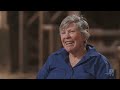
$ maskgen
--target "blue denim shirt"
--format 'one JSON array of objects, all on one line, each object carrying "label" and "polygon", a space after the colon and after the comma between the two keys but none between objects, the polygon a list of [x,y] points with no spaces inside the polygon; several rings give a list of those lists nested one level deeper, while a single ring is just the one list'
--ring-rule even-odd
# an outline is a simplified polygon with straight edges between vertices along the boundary
[{"label": "blue denim shirt", "polygon": [[39,72],[38,71],[37,79],[113,79],[115,78],[113,69],[112,68],[106,57],[96,51],[96,50],[93,46],[89,45],[86,46],[87,52],[79,62],[73,67],[71,67],[71,64],[70,66],[68,55],[69,55],[67,51],[63,48],[62,48],[49,56],[46,62]]}]

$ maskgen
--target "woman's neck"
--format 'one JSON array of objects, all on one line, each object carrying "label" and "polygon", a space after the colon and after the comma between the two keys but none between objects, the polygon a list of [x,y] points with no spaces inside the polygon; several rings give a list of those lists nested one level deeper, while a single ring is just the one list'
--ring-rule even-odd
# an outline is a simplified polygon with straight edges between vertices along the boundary
[{"label": "woman's neck", "polygon": [[69,58],[71,66],[73,67],[79,62],[86,52],[86,49],[80,49],[82,50],[78,50],[75,52],[69,53]]},{"label": "woman's neck", "polygon": [[86,52],[86,48],[83,48],[79,49],[75,51],[69,53],[69,57],[70,56],[74,58],[78,58],[78,59],[83,56],[84,56],[84,55]]}]

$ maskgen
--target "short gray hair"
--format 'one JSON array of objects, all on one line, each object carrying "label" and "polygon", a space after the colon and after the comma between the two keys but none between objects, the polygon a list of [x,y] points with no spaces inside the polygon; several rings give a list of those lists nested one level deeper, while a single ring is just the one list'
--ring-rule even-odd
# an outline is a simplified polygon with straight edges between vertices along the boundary
[{"label": "short gray hair", "polygon": [[80,30],[80,31],[86,38],[87,40],[90,36],[89,30],[89,26],[85,18],[82,17],[84,16],[80,16],[80,17],[76,15],[69,15],[71,16],[67,16],[61,23],[59,29],[60,31],[65,28],[71,23],[75,23],[78,27]]}]

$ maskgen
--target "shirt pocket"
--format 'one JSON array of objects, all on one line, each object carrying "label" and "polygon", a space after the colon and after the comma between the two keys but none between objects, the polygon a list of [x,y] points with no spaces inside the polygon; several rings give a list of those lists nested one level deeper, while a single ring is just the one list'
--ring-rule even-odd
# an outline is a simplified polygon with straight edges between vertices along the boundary
[{"label": "shirt pocket", "polygon": [[49,72],[47,79],[65,79],[66,73],[66,72],[63,68],[59,68],[57,67],[53,69]]}]

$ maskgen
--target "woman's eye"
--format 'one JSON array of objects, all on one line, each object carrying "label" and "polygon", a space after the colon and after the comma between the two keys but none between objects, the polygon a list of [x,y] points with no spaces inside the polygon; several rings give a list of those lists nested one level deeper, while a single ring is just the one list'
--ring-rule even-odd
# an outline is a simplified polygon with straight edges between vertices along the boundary
[{"label": "woman's eye", "polygon": [[74,31],[69,31],[72,32],[76,32]]},{"label": "woman's eye", "polygon": [[65,32],[61,32],[61,34],[65,34]]}]

